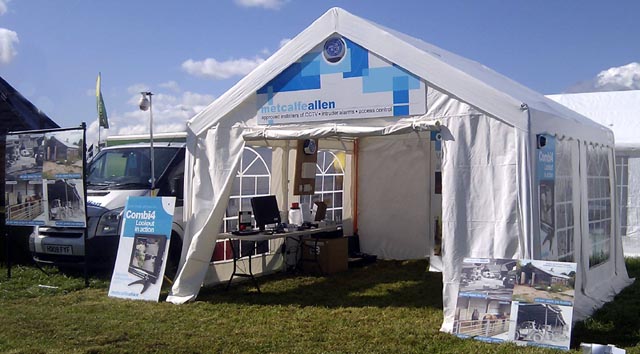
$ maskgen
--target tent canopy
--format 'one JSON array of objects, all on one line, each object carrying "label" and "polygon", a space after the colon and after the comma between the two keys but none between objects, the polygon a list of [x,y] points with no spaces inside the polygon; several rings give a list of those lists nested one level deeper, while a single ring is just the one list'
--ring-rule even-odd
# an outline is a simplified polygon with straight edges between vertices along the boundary
[{"label": "tent canopy", "polygon": [[640,90],[631,90],[629,91],[617,91],[548,95],[547,97],[609,128],[614,132],[616,148],[624,150],[631,150],[640,151]]},{"label": "tent canopy", "polygon": [[[358,17],[340,8],[332,8],[318,19],[230,89],[188,122],[189,130],[198,136],[218,123],[237,107],[289,66],[331,35],[336,33],[348,38],[389,61],[409,71],[423,79],[433,87],[494,117],[526,131],[530,130],[528,117],[522,114],[523,108],[542,112],[553,119],[552,123],[539,122],[546,130],[567,135],[575,135],[574,127],[579,126],[581,135],[589,135],[591,140],[609,142],[612,134],[608,129],[516,82],[482,65],[417,39]],[[224,124],[232,123],[225,120]]]},{"label": "tent canopy", "polygon": [[[577,213],[586,208],[586,175],[578,175],[580,164],[587,163],[587,151],[598,151],[599,173],[608,172],[607,153],[614,144],[611,130],[477,63],[353,15],[339,8],[332,8],[233,87],[188,122],[184,217],[187,222],[181,267],[168,301],[180,304],[195,298],[206,275],[243,149],[247,141],[280,142],[277,161],[285,167],[289,160],[290,140],[315,138],[359,141],[345,150],[358,154],[357,202],[358,230],[364,235],[377,235],[381,253],[390,257],[432,257],[432,266],[440,262],[444,277],[445,330],[451,331],[463,257],[524,258],[537,256],[540,243],[539,206],[535,179],[536,135],[544,133],[564,148],[574,193],[568,196]],[[592,270],[584,259],[589,257],[588,239],[586,214],[576,214],[575,239],[571,238],[572,256],[582,266],[584,296],[579,297],[578,313],[584,317],[622,288],[628,281],[618,243],[613,238],[605,239],[608,262]],[[432,248],[430,215],[436,207],[426,185],[435,167],[428,137],[423,132],[436,129],[442,136],[442,163],[441,222],[443,241],[442,258],[427,250]],[[356,100],[358,96],[393,98],[393,105],[360,111],[342,100]],[[272,185],[280,196],[287,194],[289,172],[283,167],[275,170]],[[322,108],[314,119],[301,119],[290,112],[300,106]],[[326,87],[338,102],[315,99]],[[606,287],[586,279],[609,279]],[[339,96],[343,90],[355,88],[363,91]],[[293,97],[290,103],[280,106],[283,97]],[[277,123],[267,112],[279,112]]]}]

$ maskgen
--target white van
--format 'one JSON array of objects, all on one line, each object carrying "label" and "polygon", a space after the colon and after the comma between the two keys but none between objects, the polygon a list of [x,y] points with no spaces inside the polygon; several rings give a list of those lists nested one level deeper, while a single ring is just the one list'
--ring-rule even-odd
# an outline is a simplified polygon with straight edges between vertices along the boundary
[{"label": "white van", "polygon": [[[112,269],[117,252],[122,212],[128,196],[151,196],[150,149],[150,143],[139,143],[113,146],[105,148],[96,155],[86,167],[87,205],[87,247],[85,248],[83,229],[74,228],[39,226],[30,236],[29,245],[32,256],[36,262],[61,266],[80,265],[85,259],[85,250],[87,254],[87,263],[90,267]],[[176,202],[166,274],[171,277],[176,273],[182,247],[184,224],[182,220],[185,142],[154,142],[154,164],[157,196],[176,196]]]}]

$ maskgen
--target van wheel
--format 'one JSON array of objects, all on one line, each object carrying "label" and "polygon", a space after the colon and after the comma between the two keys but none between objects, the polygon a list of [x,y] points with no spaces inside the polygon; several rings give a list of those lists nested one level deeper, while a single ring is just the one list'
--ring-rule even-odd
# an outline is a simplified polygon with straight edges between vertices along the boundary
[{"label": "van wheel", "polygon": [[164,275],[173,281],[177,273],[178,268],[181,254],[182,250],[182,241],[179,235],[172,233],[170,242],[169,251],[167,262]]}]

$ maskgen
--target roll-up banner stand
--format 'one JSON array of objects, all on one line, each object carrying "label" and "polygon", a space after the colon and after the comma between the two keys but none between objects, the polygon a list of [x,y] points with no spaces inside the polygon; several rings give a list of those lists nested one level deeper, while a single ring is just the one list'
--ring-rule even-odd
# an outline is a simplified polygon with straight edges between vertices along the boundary
[{"label": "roll-up banner stand", "polygon": [[175,197],[134,197],[130,196],[127,200],[123,214],[123,225],[121,231],[116,262],[109,289],[109,296],[137,300],[158,301],[168,256],[175,202]]}]

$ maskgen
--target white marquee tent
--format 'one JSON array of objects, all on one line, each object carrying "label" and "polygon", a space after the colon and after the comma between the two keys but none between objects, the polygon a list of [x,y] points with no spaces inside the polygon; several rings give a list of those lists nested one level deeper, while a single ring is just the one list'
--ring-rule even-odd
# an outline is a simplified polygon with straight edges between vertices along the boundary
[{"label": "white marquee tent", "polygon": [[[451,331],[463,257],[541,258],[576,261],[579,265],[574,318],[583,318],[610,299],[629,283],[619,240],[612,231],[613,179],[613,135],[610,130],[477,63],[353,15],[339,8],[332,8],[188,123],[188,154],[185,172],[185,217],[188,221],[180,271],[167,300],[176,304],[195,299],[210,267],[211,258],[244,145],[261,143],[273,147],[272,191],[278,198],[281,208],[291,200],[291,162],[296,139],[319,139],[319,148],[345,150],[351,171],[343,219],[346,234],[357,228],[363,250],[387,258],[405,259],[430,257],[432,267],[443,271],[444,331]],[[536,140],[544,132],[557,157],[555,204],[550,207],[563,217],[553,229],[541,231],[538,195]],[[441,214],[442,256],[434,255],[436,228],[432,226]],[[443,177],[441,194],[433,188],[440,168]],[[435,158],[439,136],[430,132],[440,132],[442,164]],[[554,239],[553,247],[541,240]]]},{"label": "white marquee tent", "polygon": [[622,236],[640,237],[640,90],[599,92],[550,95],[546,96],[572,109],[609,128],[614,132],[615,138],[617,192],[620,208],[620,231]]}]

